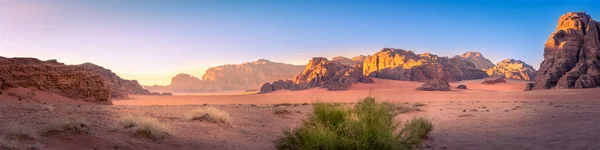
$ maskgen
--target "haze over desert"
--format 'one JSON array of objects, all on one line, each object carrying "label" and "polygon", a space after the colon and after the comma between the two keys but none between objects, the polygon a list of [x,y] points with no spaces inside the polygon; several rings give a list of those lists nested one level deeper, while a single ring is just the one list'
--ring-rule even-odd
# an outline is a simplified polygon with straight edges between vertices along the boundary
[{"label": "haze over desert", "polygon": [[340,2],[332,1],[97,1],[0,1],[0,128],[0,149],[74,149],[221,149],[225,150],[386,149],[394,150],[427,149],[600,149],[600,26],[593,18],[600,13],[597,1],[581,1],[546,3],[527,1],[401,1],[397,2],[367,1]]}]

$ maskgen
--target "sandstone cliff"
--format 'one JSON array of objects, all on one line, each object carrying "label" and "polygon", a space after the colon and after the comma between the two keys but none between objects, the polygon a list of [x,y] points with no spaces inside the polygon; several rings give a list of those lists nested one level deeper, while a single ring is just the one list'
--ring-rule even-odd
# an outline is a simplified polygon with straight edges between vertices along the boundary
[{"label": "sandstone cliff", "polygon": [[497,64],[497,65],[487,70],[487,74],[490,76],[497,77],[501,77],[509,79],[528,80],[533,80],[535,76],[536,71],[533,67],[520,60],[510,59],[505,59]]},{"label": "sandstone cliff", "polygon": [[136,80],[127,80],[123,79],[114,73],[110,70],[94,64],[90,63],[86,63],[79,65],[75,65],[77,66],[101,76],[105,82],[111,89],[111,97],[119,99],[128,98],[128,94],[138,94],[143,95],[150,94],[149,90],[145,90]]},{"label": "sandstone cliff", "polygon": [[461,55],[457,55],[452,58],[458,58],[466,60],[474,64],[475,66],[475,68],[485,70],[491,68],[495,66],[491,61],[486,58],[479,52],[466,52]]},{"label": "sandstone cliff", "polygon": [[27,88],[54,93],[70,98],[88,101],[110,103],[111,94],[110,91],[110,87],[106,84],[101,76],[77,66],[67,65],[60,63],[55,60],[41,61],[34,58],[6,58],[0,57],[0,77],[3,80],[2,87],[9,85],[15,87],[20,87]]},{"label": "sandstone cliff", "polygon": [[458,58],[439,57],[429,53],[420,54],[418,55],[410,51],[400,49],[384,48],[379,52],[366,57],[363,66],[363,74],[366,76],[387,79],[413,81],[425,81],[439,79],[445,79],[448,81],[456,81],[472,79],[479,79],[487,77],[487,74],[483,71],[477,68],[469,61]]},{"label": "sandstone cliff", "polygon": [[341,62],[333,61],[329,61],[328,59],[320,57],[315,57],[310,60],[302,72],[296,76],[293,80],[280,80],[272,83],[265,83],[261,88],[260,93],[267,93],[282,89],[293,90],[301,90],[316,87],[321,87],[331,91],[346,90],[353,84],[360,82],[363,83],[374,83],[371,78],[363,76],[360,68],[353,67],[339,63]]},{"label": "sandstone cliff", "polygon": [[583,12],[569,12],[560,17],[556,28],[556,32],[552,33],[544,46],[544,59],[540,66],[535,78],[535,83],[533,89],[568,88],[594,88],[600,86],[600,46],[599,29],[600,23],[596,22],[587,14]]}]

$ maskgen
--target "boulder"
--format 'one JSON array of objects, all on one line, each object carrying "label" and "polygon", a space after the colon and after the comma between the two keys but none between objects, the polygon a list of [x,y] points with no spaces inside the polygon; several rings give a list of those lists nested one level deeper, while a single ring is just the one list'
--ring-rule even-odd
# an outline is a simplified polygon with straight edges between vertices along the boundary
[{"label": "boulder", "polygon": [[461,85],[463,84],[459,85],[456,87],[459,89],[468,89],[466,85]]},{"label": "boulder", "polygon": [[527,83],[525,87],[525,91],[529,91],[533,89],[534,85],[534,83]]},{"label": "boulder", "polygon": [[66,97],[79,100],[90,101],[104,103],[110,103],[111,97],[111,89],[105,82],[101,76],[77,66],[67,65],[58,62],[54,60],[48,61],[43,61],[33,58],[8,58],[0,57],[0,77],[4,79],[3,85],[8,84],[12,86],[26,88],[53,93]]},{"label": "boulder", "polygon": [[431,80],[426,82],[420,87],[415,90],[424,91],[450,91],[450,87],[449,83],[446,80],[442,79],[438,79],[434,80]]},{"label": "boulder", "polygon": [[168,92],[164,92],[164,93],[159,94],[162,96],[172,96],[173,94]]},{"label": "boulder", "polygon": [[385,48],[378,52],[365,58],[363,66],[363,76],[387,79],[411,81],[426,81],[440,79],[444,79],[450,81],[456,81],[474,79],[481,79],[487,77],[487,74],[483,71],[477,68],[469,61],[458,58],[439,57],[433,54],[427,53],[420,54],[418,55],[410,51],[399,49]]},{"label": "boulder", "polygon": [[484,80],[481,84],[487,84],[491,85],[499,83],[507,83],[507,81],[505,79],[501,78],[491,78],[493,79],[488,79]]},{"label": "boulder", "polygon": [[466,60],[474,64],[475,68],[479,69],[486,70],[490,68],[494,67],[494,63],[493,63],[488,59],[483,56],[480,52],[466,52],[461,55],[457,55],[452,58],[457,58],[461,59]]},{"label": "boulder", "polygon": [[509,79],[524,80],[533,80],[535,77],[536,72],[534,68],[531,66],[520,60],[510,59],[505,59],[497,64],[497,65],[493,67],[488,69],[487,72],[488,75],[494,77],[500,77]]},{"label": "boulder", "polygon": [[555,88],[559,89],[576,88],[594,88],[600,86],[600,43],[599,28],[600,24],[592,19],[589,15],[584,12],[570,12],[563,15],[559,18],[557,27],[555,32],[551,34],[544,46],[544,58],[536,75],[533,89],[548,89]]}]

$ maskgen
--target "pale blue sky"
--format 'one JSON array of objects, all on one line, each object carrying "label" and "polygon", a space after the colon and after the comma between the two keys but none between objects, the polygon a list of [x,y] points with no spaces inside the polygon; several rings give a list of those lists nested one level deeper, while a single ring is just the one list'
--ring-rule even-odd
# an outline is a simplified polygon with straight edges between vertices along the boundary
[{"label": "pale blue sky", "polygon": [[297,64],[305,64],[311,56],[333,57],[339,55],[350,57],[361,54],[369,55],[384,47],[392,47],[412,50],[418,53],[429,52],[444,56],[452,56],[468,51],[479,51],[494,62],[508,58],[521,59],[537,68],[542,59],[543,45],[555,27],[559,16],[569,11],[585,11],[593,17],[600,16],[600,1],[559,1],[555,0],[503,1],[487,0],[471,1],[467,0],[455,1],[403,1],[277,0],[248,0],[244,1],[222,0],[203,1],[113,0],[94,1],[90,0],[73,1],[43,0],[38,1],[20,0],[0,0],[0,56],[11,57],[34,57],[42,59],[54,59],[71,64],[91,62],[108,68],[125,78],[138,80],[143,84],[168,84],[171,77],[178,73],[189,73],[200,77],[206,68],[216,65],[247,62],[263,58],[275,61]]}]

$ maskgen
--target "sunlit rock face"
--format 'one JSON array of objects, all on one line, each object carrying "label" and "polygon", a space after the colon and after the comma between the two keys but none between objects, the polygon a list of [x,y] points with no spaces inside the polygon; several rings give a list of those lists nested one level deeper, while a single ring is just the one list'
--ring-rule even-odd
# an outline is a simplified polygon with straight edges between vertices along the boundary
[{"label": "sunlit rock face", "polygon": [[101,76],[105,82],[111,89],[111,97],[117,99],[128,98],[128,94],[138,94],[143,95],[150,94],[149,90],[145,90],[136,80],[127,80],[123,79],[114,73],[110,70],[94,64],[90,63],[85,63],[77,66],[89,71]]},{"label": "sunlit rock face", "polygon": [[452,58],[460,58],[468,61],[474,64],[477,69],[487,70],[488,69],[494,67],[494,63],[493,63],[482,55],[480,52],[466,52],[461,55],[457,55]]},{"label": "sunlit rock face", "polygon": [[439,57],[436,55],[428,53],[418,54],[418,55],[410,51],[400,49],[384,48],[379,52],[366,57],[363,66],[363,75],[371,77],[387,79],[411,81],[426,81],[440,79],[444,79],[448,81],[456,81],[474,79],[479,79],[487,77],[487,74],[483,71],[477,68],[469,61],[458,58]]},{"label": "sunlit rock face", "polygon": [[487,70],[487,73],[489,76],[507,78],[507,79],[528,80],[533,80],[535,77],[535,73],[536,73],[535,69],[531,66],[520,60],[511,59],[507,59],[500,62],[495,66]]},{"label": "sunlit rock face", "polygon": [[301,90],[316,87],[326,88],[328,90],[332,91],[345,90],[351,87],[351,85],[359,82],[364,83],[373,83],[373,80],[362,75],[360,68],[342,64],[342,63],[335,61],[329,61],[328,59],[321,57],[315,57],[310,60],[302,72],[296,76],[295,76],[293,80],[281,80],[271,83],[265,83],[261,88],[261,93],[267,93],[283,89],[290,90]]},{"label": "sunlit rock face", "polygon": [[600,86],[600,48],[600,40],[598,30],[599,23],[595,21],[587,14],[583,12],[570,12],[563,15],[559,18],[557,27],[555,32],[551,34],[544,46],[544,59],[540,66],[535,78],[535,86],[531,89],[544,89],[557,88],[561,89],[570,88],[592,88]]},{"label": "sunlit rock face", "polygon": [[0,79],[3,81],[1,87],[20,87],[33,89],[48,92],[55,93],[62,96],[79,100],[99,102],[106,103],[110,103],[111,97],[111,89],[105,81],[103,77],[91,71],[89,71],[81,67],[72,65],[66,65],[55,60],[41,61],[34,58],[8,58],[0,57]]}]

